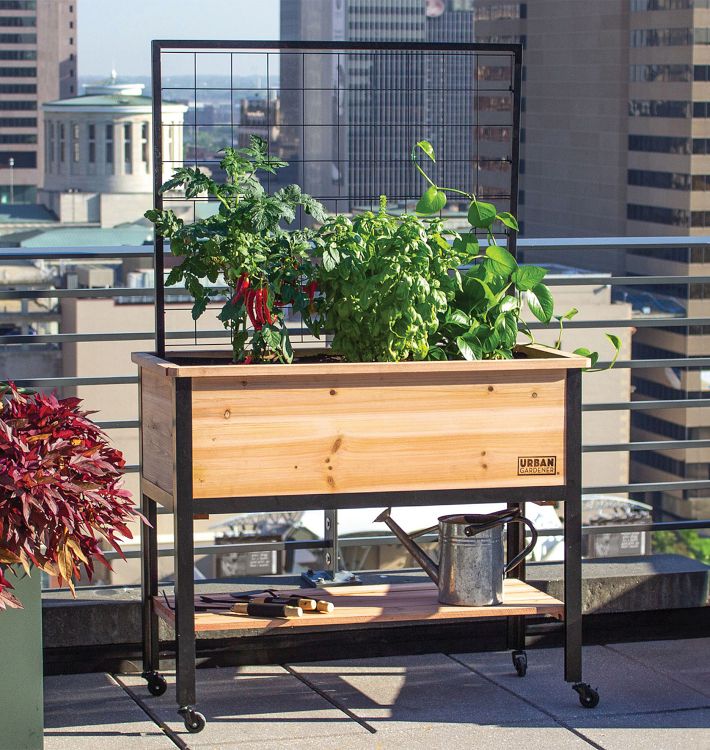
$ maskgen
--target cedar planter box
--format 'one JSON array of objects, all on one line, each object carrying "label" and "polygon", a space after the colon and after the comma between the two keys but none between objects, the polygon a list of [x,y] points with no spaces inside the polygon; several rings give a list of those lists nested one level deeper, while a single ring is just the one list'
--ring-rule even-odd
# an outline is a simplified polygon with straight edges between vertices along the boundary
[{"label": "cedar planter box", "polygon": [[[568,376],[589,365],[585,358],[536,346],[519,347],[520,357],[513,360],[379,363],[305,363],[289,365],[182,364],[179,353],[166,360],[144,352],[132,355],[140,370],[143,492],[171,507],[178,465],[188,459],[192,484],[193,499],[245,498],[321,495],[500,488],[562,488],[566,481],[566,420],[579,420],[579,400],[568,398]],[[176,425],[190,425],[189,451],[176,456]]]}]

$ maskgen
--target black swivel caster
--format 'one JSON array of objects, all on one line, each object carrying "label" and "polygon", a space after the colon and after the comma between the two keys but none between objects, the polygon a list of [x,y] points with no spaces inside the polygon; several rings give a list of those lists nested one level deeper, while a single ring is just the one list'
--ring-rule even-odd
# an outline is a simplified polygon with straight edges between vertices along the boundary
[{"label": "black swivel caster", "polygon": [[595,708],[598,704],[600,699],[599,692],[586,683],[578,683],[573,685],[573,689],[578,693],[580,704],[586,708]]},{"label": "black swivel caster", "polygon": [[204,729],[206,722],[204,715],[197,711],[191,706],[186,706],[179,709],[178,712],[183,718],[185,727],[189,733],[199,733]]},{"label": "black swivel caster", "polygon": [[161,696],[167,691],[167,683],[164,677],[156,671],[149,671],[143,675],[147,682],[148,691],[154,696]]},{"label": "black swivel caster", "polygon": [[527,670],[527,655],[525,651],[516,650],[512,652],[512,662],[515,669],[519,677],[525,677]]}]

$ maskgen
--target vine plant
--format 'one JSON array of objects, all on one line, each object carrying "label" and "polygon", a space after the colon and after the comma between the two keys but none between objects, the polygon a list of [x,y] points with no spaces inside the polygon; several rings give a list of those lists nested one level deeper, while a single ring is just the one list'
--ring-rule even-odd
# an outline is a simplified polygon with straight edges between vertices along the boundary
[{"label": "vine plant", "polygon": [[[417,204],[416,211],[424,215],[436,214],[446,206],[448,193],[461,196],[470,201],[467,216],[472,231],[461,235],[454,241],[454,249],[474,261],[463,275],[451,305],[439,313],[439,325],[431,330],[428,357],[432,359],[511,359],[520,328],[534,344],[534,335],[521,316],[525,307],[542,323],[558,322],[559,334],[554,348],[560,349],[564,322],[573,318],[578,312],[575,308],[555,316],[553,295],[543,282],[547,269],[533,265],[520,265],[509,251],[496,243],[494,230],[497,223],[518,232],[517,219],[509,212],[498,212],[493,204],[478,200],[474,194],[458,189],[437,185],[420,163],[419,156],[423,153],[432,163],[436,161],[432,143],[422,139],[413,147],[411,157],[416,168],[429,185]],[[613,366],[621,349],[621,340],[615,335],[607,332],[606,336],[614,348],[614,354],[609,367]],[[598,360],[598,353],[580,347],[575,353],[590,358],[593,369]],[[487,247],[481,252],[479,238],[481,232],[487,241]]]},{"label": "vine plant", "polygon": [[[315,291],[311,253],[312,229],[286,229],[295,219],[299,208],[321,223],[327,217],[322,205],[295,185],[289,185],[269,195],[261,184],[259,173],[275,173],[288,163],[270,157],[264,139],[251,135],[249,147],[240,149],[226,148],[220,165],[227,173],[227,181],[221,184],[197,167],[181,167],[161,188],[161,193],[180,188],[188,200],[205,193],[218,201],[220,210],[213,215],[187,224],[171,210],[148,210],[145,215],[155,226],[158,233],[169,239],[172,254],[183,260],[169,272],[165,285],[183,283],[194,300],[191,317],[198,320],[215,296],[223,302],[218,318],[230,332],[234,362],[274,360],[292,362],[293,352],[283,312],[285,305],[292,305],[309,325]],[[205,278],[212,284],[224,283],[229,291],[227,298],[205,283]],[[245,348],[251,332],[251,354]]]}]

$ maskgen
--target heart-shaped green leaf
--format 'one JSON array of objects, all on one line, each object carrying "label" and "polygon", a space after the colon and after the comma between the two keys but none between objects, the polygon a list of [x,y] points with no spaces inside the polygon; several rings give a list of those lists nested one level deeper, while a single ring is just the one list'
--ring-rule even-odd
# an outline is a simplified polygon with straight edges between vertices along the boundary
[{"label": "heart-shaped green leaf", "polygon": [[422,196],[418,202],[415,210],[421,214],[431,214],[439,212],[446,205],[446,196],[444,192],[440,191],[434,186],[430,186]]},{"label": "heart-shaped green leaf", "polygon": [[482,349],[480,342],[474,335],[470,333],[457,337],[456,341],[460,352],[465,359],[471,361],[481,359]]},{"label": "heart-shaped green leaf", "polygon": [[573,353],[590,359],[591,367],[595,366],[598,360],[598,353],[590,351],[588,348],[584,347],[579,347],[581,348],[575,349]]},{"label": "heart-shaped green leaf", "polygon": [[500,246],[494,245],[488,247],[485,252],[486,256],[492,260],[497,264],[497,270],[504,275],[513,274],[518,268],[516,260],[508,250]]},{"label": "heart-shaped green leaf", "polygon": [[489,228],[495,220],[497,215],[496,208],[492,204],[478,201],[474,201],[469,205],[468,216],[468,221],[473,227],[485,229]]},{"label": "heart-shaped green leaf", "polygon": [[548,323],[552,318],[554,307],[553,299],[549,289],[544,284],[538,284],[532,289],[524,293],[529,308],[532,314],[541,322]]},{"label": "heart-shaped green leaf", "polygon": [[416,147],[420,148],[434,163],[436,161],[435,156],[434,149],[432,145],[428,140],[422,140],[416,143]]},{"label": "heart-shaped green leaf", "polygon": [[506,226],[516,231],[519,231],[519,226],[517,220],[511,213],[507,212],[502,212],[495,217],[500,221]]},{"label": "heart-shaped green leaf", "polygon": [[512,280],[520,291],[527,291],[533,289],[545,277],[547,270],[541,267],[535,266],[521,266],[512,274]]}]

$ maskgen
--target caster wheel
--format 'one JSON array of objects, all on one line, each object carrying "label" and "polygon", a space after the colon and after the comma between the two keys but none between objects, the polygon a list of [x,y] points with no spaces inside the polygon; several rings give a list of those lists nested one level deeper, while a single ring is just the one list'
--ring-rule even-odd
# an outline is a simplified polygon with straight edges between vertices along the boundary
[{"label": "caster wheel", "polygon": [[527,670],[527,656],[525,651],[514,651],[512,654],[512,659],[513,665],[519,677],[525,677]]},{"label": "caster wheel", "polygon": [[157,672],[151,672],[145,675],[147,682],[148,691],[154,696],[161,696],[167,691],[167,683],[164,677]]},{"label": "caster wheel", "polygon": [[578,693],[580,704],[586,708],[593,708],[598,705],[600,698],[598,691],[592,688],[587,683],[580,683],[573,685],[573,689]]},{"label": "caster wheel", "polygon": [[190,706],[182,708],[177,712],[183,717],[185,727],[189,733],[199,733],[204,729],[206,722],[205,716]]}]

